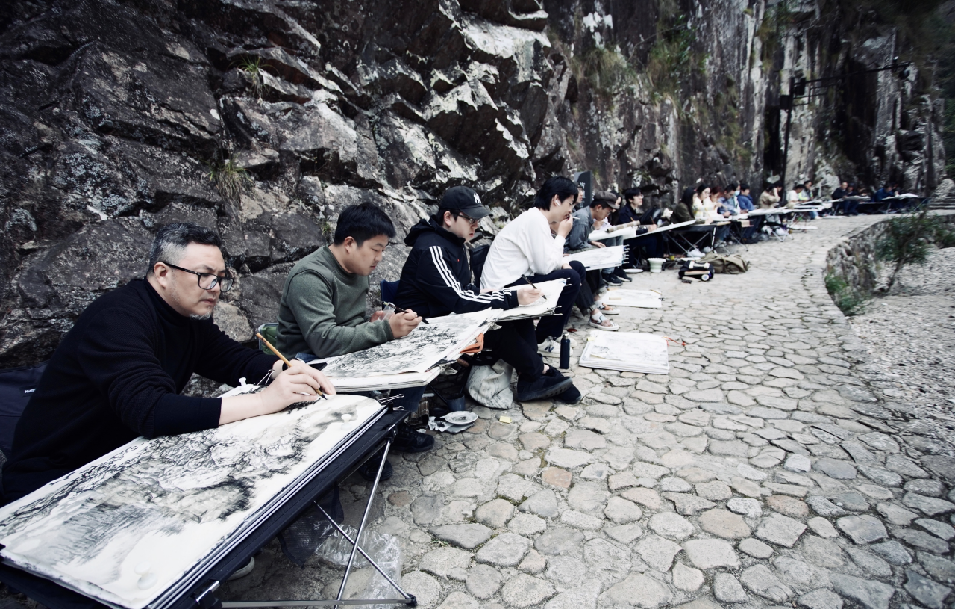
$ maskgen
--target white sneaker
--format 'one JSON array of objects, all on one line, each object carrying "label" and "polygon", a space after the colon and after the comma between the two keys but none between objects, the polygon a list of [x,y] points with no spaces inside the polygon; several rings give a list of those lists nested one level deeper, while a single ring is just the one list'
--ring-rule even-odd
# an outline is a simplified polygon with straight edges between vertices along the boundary
[{"label": "white sneaker", "polygon": [[685,255],[686,258],[699,258],[703,257],[704,254],[699,250],[695,248],[686,254]]},{"label": "white sneaker", "polygon": [[559,340],[549,337],[545,341],[538,345],[538,353],[543,356],[560,357],[560,344]]}]

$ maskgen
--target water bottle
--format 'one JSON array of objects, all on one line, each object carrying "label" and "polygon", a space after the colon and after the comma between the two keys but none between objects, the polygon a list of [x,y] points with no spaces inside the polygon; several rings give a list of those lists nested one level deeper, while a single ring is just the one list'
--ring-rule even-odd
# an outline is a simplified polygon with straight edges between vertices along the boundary
[{"label": "water bottle", "polygon": [[565,333],[560,340],[560,369],[570,369],[570,337]]}]

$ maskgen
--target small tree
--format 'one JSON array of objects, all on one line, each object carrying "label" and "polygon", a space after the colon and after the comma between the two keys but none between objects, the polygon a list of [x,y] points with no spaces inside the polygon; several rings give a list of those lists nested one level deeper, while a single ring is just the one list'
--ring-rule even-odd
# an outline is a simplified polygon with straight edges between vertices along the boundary
[{"label": "small tree", "polygon": [[888,221],[885,232],[876,243],[876,255],[879,260],[890,262],[894,265],[886,286],[887,293],[893,286],[899,272],[905,265],[925,263],[931,247],[936,245],[951,246],[953,239],[953,230],[944,224],[940,217],[929,215],[925,208],[917,213],[899,216]]}]

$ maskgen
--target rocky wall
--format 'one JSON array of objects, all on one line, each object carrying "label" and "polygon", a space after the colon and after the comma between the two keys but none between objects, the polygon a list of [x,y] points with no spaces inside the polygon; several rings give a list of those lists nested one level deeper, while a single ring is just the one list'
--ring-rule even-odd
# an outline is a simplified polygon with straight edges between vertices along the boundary
[{"label": "rocky wall", "polygon": [[[173,221],[191,221],[217,228],[223,238],[228,263],[240,279],[217,312],[217,322],[238,340],[249,340],[256,325],[274,319],[283,278],[293,262],[328,242],[341,208],[367,200],[385,207],[400,233],[371,280],[396,279],[406,252],[402,239],[449,185],[472,185],[502,219],[517,212],[527,193],[549,175],[591,169],[601,188],[656,184],[664,204],[697,179],[759,181],[764,174],[768,127],[783,50],[764,50],[768,5],[762,0],[612,2],[608,0],[450,0],[348,2],[330,0],[10,0],[0,10],[0,367],[44,361],[87,304],[99,295],[143,273],[146,250],[158,226]],[[809,139],[820,114],[801,118]],[[809,159],[822,157],[810,144],[794,153]]]}]

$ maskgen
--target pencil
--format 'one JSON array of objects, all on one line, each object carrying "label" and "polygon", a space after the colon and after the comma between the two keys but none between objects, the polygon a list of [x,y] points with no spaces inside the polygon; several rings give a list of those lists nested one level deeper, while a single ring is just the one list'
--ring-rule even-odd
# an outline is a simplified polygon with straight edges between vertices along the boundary
[{"label": "pencil", "polygon": [[[287,367],[291,367],[289,360],[283,355],[266,339],[259,333],[257,331],[256,337],[262,341]],[[323,397],[326,395],[320,390],[316,390],[318,397]],[[304,392],[300,394],[303,395],[309,396]]]}]

